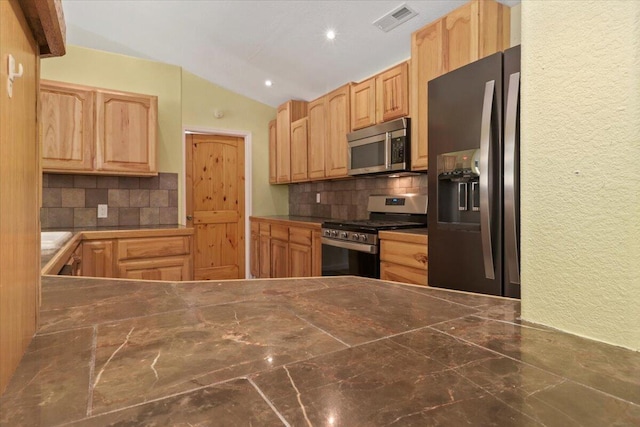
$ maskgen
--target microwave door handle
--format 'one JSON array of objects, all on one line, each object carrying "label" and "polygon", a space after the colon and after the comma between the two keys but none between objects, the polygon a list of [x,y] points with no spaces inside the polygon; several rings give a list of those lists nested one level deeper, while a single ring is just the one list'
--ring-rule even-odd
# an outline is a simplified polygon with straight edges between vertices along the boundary
[{"label": "microwave door handle", "polygon": [[491,138],[491,122],[493,110],[493,102],[495,90],[495,80],[486,81],[485,88],[483,106],[481,124],[480,147],[480,228],[484,262],[485,276],[488,279],[495,280],[495,269],[493,259],[492,239],[491,230],[491,198],[489,184],[490,175],[489,166],[489,162]]},{"label": "microwave door handle", "polygon": [[390,170],[391,168],[391,132],[386,132],[385,135],[385,164],[386,170]]}]

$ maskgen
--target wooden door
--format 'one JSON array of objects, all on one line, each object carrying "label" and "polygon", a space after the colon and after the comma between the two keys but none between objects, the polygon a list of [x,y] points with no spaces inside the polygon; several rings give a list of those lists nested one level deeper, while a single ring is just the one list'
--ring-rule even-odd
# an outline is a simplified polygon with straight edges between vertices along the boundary
[{"label": "wooden door", "polygon": [[408,64],[405,62],[394,67],[380,74],[376,79],[376,88],[377,122],[383,122],[399,118],[409,114]]},{"label": "wooden door", "polygon": [[327,95],[327,148],[325,160],[325,176],[333,178],[342,177],[346,177],[348,172],[347,163],[347,134],[350,129],[350,83],[335,90]]},{"label": "wooden door", "polygon": [[292,123],[291,128],[291,182],[299,182],[306,181],[308,178],[308,118],[303,118]]},{"label": "wooden door", "polygon": [[277,152],[276,148],[277,141],[276,120],[271,120],[268,125],[269,131],[269,183],[274,185],[277,181]]},{"label": "wooden door", "polygon": [[96,94],[96,120],[95,124],[97,145],[96,162],[96,170],[141,175],[157,175],[157,156],[156,152],[157,138],[157,97],[99,90]]},{"label": "wooden door", "polygon": [[194,227],[194,280],[208,280],[245,278],[245,211],[244,142],[243,138],[229,136],[188,134],[187,138],[186,151],[186,188],[188,225]]},{"label": "wooden door", "polygon": [[360,83],[351,86],[351,103],[350,107],[351,121],[351,129],[355,130],[367,127],[376,124],[376,78],[372,77]]},{"label": "wooden door", "polygon": [[324,96],[309,103],[308,110],[308,177],[311,179],[323,179],[325,176],[325,144],[327,131],[326,126],[326,99]]},{"label": "wooden door", "polygon": [[41,81],[40,88],[42,135],[42,166],[44,171],[91,171],[94,167],[94,92],[80,86],[66,85],[55,82]]},{"label": "wooden door", "polygon": [[428,81],[444,73],[443,56],[443,21],[439,20],[411,34],[412,35],[411,86],[411,103],[412,123],[411,146],[411,170],[427,170],[428,164]]},{"label": "wooden door", "polygon": [[[15,0],[8,1],[2,0],[0,4],[0,56],[2,69],[0,87],[0,291],[0,395],[6,386],[36,330],[40,276],[39,218],[40,158],[37,120],[38,102],[38,45],[32,36],[19,2]],[[12,98],[8,97],[7,80],[7,59],[9,54],[14,55],[16,66],[23,64],[23,75],[14,81]]]},{"label": "wooden door", "polygon": [[114,259],[113,240],[96,240],[94,241],[86,241],[82,243],[82,273],[84,276],[97,277],[107,277],[105,278],[115,277],[114,272]]}]

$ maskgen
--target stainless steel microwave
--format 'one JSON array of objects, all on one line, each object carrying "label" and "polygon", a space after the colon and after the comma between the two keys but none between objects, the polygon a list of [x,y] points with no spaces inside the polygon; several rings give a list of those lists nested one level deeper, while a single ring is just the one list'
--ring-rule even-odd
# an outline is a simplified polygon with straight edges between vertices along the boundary
[{"label": "stainless steel microwave", "polygon": [[348,145],[348,175],[376,174],[389,174],[405,172],[410,170],[410,118],[401,118],[355,131],[347,135]]}]

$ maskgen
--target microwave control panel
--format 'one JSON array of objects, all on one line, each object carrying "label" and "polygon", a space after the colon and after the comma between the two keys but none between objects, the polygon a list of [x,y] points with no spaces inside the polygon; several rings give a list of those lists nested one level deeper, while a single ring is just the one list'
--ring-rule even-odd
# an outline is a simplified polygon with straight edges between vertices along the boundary
[{"label": "microwave control panel", "polygon": [[391,164],[404,163],[406,160],[406,136],[399,137],[395,137],[391,139]]}]

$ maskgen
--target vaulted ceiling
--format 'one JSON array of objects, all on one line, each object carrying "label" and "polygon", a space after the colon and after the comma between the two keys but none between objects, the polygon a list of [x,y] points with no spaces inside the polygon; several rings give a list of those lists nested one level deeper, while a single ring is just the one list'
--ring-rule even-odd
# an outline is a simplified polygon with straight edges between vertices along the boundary
[{"label": "vaulted ceiling", "polygon": [[[289,99],[311,100],[349,81],[358,81],[410,57],[410,35],[417,29],[464,4],[465,0],[385,1],[267,1],[159,0],[155,1],[133,0],[64,0],[62,4],[67,25],[67,43],[90,48],[173,64],[216,84],[271,106],[276,106]],[[389,32],[384,32],[371,23],[404,3],[419,14]],[[325,34],[330,28],[336,32],[335,40],[328,40]],[[520,0],[500,0],[511,7]],[[273,82],[271,87],[264,86],[267,79]]]}]

